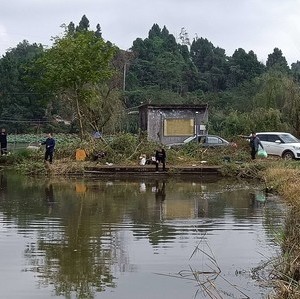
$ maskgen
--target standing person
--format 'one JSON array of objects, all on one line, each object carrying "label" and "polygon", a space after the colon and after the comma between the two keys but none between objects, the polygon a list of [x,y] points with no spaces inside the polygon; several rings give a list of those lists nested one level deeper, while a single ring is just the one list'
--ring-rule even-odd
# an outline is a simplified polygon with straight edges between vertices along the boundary
[{"label": "standing person", "polygon": [[263,150],[264,148],[259,138],[257,137],[255,132],[252,132],[250,138],[249,136],[245,136],[241,135],[241,137],[249,139],[249,143],[251,150],[251,159],[254,160],[258,151],[260,145]]},{"label": "standing person", "polygon": [[250,139],[251,155],[252,160],[254,160],[256,158],[256,154],[257,154],[259,146],[261,146],[262,149],[264,149],[262,144],[259,138],[257,137],[255,132],[252,132]]},{"label": "standing person", "polygon": [[49,163],[52,164],[53,160],[53,156],[55,147],[55,140],[52,136],[52,133],[49,133],[47,139],[43,142],[40,144],[46,146],[45,157],[45,162],[47,162],[49,158]]},{"label": "standing person", "polygon": [[160,150],[157,150],[155,155],[156,163],[156,171],[158,171],[159,162],[160,163],[162,163],[163,167],[163,171],[165,171],[166,155],[166,153],[163,147],[161,147]]},{"label": "standing person", "polygon": [[5,129],[3,128],[2,128],[0,136],[1,151],[1,155],[6,155],[7,153],[7,134]]}]

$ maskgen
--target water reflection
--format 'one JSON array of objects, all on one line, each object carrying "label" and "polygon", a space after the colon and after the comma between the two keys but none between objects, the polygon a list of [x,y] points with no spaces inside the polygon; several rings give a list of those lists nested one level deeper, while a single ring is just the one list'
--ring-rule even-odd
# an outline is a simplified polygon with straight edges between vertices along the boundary
[{"label": "water reflection", "polygon": [[166,198],[166,192],[165,188],[166,182],[164,181],[162,181],[162,183],[157,180],[156,179],[156,183],[155,196],[156,202],[158,202],[162,203]]},{"label": "water reflection", "polygon": [[0,172],[0,200],[4,200],[6,199],[7,187],[7,179],[6,175],[2,172]]},{"label": "water reflection", "polygon": [[[153,273],[178,273],[186,269],[191,269],[190,264],[197,269],[208,262],[204,256],[193,257],[193,261],[188,260],[196,247],[207,254],[209,247],[218,258],[221,269],[231,278],[242,287],[247,287],[248,294],[257,296],[261,289],[253,284],[248,291],[249,277],[241,278],[234,278],[237,268],[251,267],[260,261],[261,256],[257,257],[256,237],[262,239],[265,247],[273,241],[273,229],[280,223],[283,213],[280,206],[272,198],[262,203],[259,199],[259,190],[250,184],[224,181],[206,182],[200,179],[183,181],[161,180],[145,180],[109,181],[101,179],[89,180],[55,180],[27,179],[12,175],[0,177],[0,218],[2,227],[6,227],[9,233],[0,239],[0,246],[4,248],[0,255],[0,263],[7,255],[6,251],[16,247],[15,241],[10,244],[10,240],[17,240],[22,236],[23,247],[18,244],[26,259],[26,263],[11,258],[10,262],[14,267],[0,271],[0,281],[5,282],[8,273],[14,274],[20,264],[24,273],[34,273],[40,284],[54,290],[54,295],[69,298],[141,298],[149,284],[153,286],[157,284],[157,291],[151,288],[152,298],[171,297],[171,293],[176,289],[173,298],[188,298],[194,292],[193,286],[174,280],[164,280],[165,293],[159,293],[161,283]],[[51,292],[47,289],[31,288],[29,283],[28,299],[42,293],[43,298],[50,297]],[[18,298],[18,291],[14,292],[5,287],[0,290],[12,298]],[[139,284],[140,292],[129,287],[134,281]],[[220,284],[228,292],[234,294],[234,290]],[[210,243],[204,251],[204,245]]]},{"label": "water reflection", "polygon": [[53,189],[53,186],[51,182],[47,182],[46,186],[45,187],[45,201],[49,209],[48,210],[48,211],[49,216],[52,212],[52,211],[55,201]]}]

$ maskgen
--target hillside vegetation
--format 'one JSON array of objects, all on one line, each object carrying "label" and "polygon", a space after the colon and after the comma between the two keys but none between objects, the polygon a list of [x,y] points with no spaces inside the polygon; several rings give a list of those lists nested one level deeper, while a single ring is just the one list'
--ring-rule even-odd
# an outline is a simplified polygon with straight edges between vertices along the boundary
[{"label": "hillside vegetation", "polygon": [[54,44],[48,49],[39,44],[22,41],[16,47],[9,50],[0,60],[0,126],[5,127],[9,133],[33,133],[48,132],[79,133],[82,139],[92,132],[98,131],[104,134],[113,134],[122,132],[138,133],[138,119],[135,113],[138,105],[150,103],[155,104],[177,103],[198,104],[207,103],[209,107],[208,131],[230,139],[239,134],[248,134],[252,130],[260,131],[269,130],[287,131],[300,136],[300,91],[299,86],[300,62],[296,61],[289,67],[281,49],[275,48],[268,56],[266,64],[258,61],[255,53],[238,47],[230,57],[221,47],[214,45],[205,37],[197,37],[190,39],[185,29],[176,37],[170,34],[166,26],[153,25],[146,39],[137,37],[133,42],[131,49],[124,51],[103,38],[100,25],[94,30],[90,30],[88,18],[84,15],[77,26],[72,22],[67,26],[63,26],[64,31],[62,35],[54,38]]}]

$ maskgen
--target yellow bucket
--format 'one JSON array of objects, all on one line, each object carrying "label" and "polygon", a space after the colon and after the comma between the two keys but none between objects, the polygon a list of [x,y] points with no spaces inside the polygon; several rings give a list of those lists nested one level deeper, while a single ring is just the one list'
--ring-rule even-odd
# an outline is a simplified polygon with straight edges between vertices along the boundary
[{"label": "yellow bucket", "polygon": [[86,154],[85,150],[81,149],[77,149],[76,152],[76,161],[84,161],[86,158]]}]

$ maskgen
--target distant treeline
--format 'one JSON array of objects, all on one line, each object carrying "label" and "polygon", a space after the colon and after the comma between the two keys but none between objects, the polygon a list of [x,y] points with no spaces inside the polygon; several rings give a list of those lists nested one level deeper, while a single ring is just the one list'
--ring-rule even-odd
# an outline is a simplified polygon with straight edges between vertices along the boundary
[{"label": "distant treeline", "polygon": [[[0,124],[10,131],[21,133],[50,130],[69,133],[78,132],[102,131],[107,134],[123,131],[138,132],[137,116],[133,112],[138,105],[149,103],[155,104],[180,103],[194,104],[209,103],[209,119],[208,128],[210,133],[216,133],[225,137],[248,133],[252,130],[288,131],[300,136],[300,62],[296,61],[289,66],[281,50],[276,48],[269,54],[265,65],[257,59],[256,54],[252,51],[247,52],[240,47],[230,56],[226,55],[225,50],[212,44],[207,38],[190,38],[183,27],[178,37],[170,34],[167,28],[154,24],[150,30],[147,38],[134,40],[131,49],[124,51],[103,38],[99,23],[94,31],[90,29],[88,17],[83,16],[77,27],[72,21],[68,26],[64,26],[64,36],[54,38],[53,46],[46,48],[39,44],[30,44],[25,40],[9,51],[0,59]],[[70,121],[70,125],[57,121],[57,115],[63,119]]]}]

